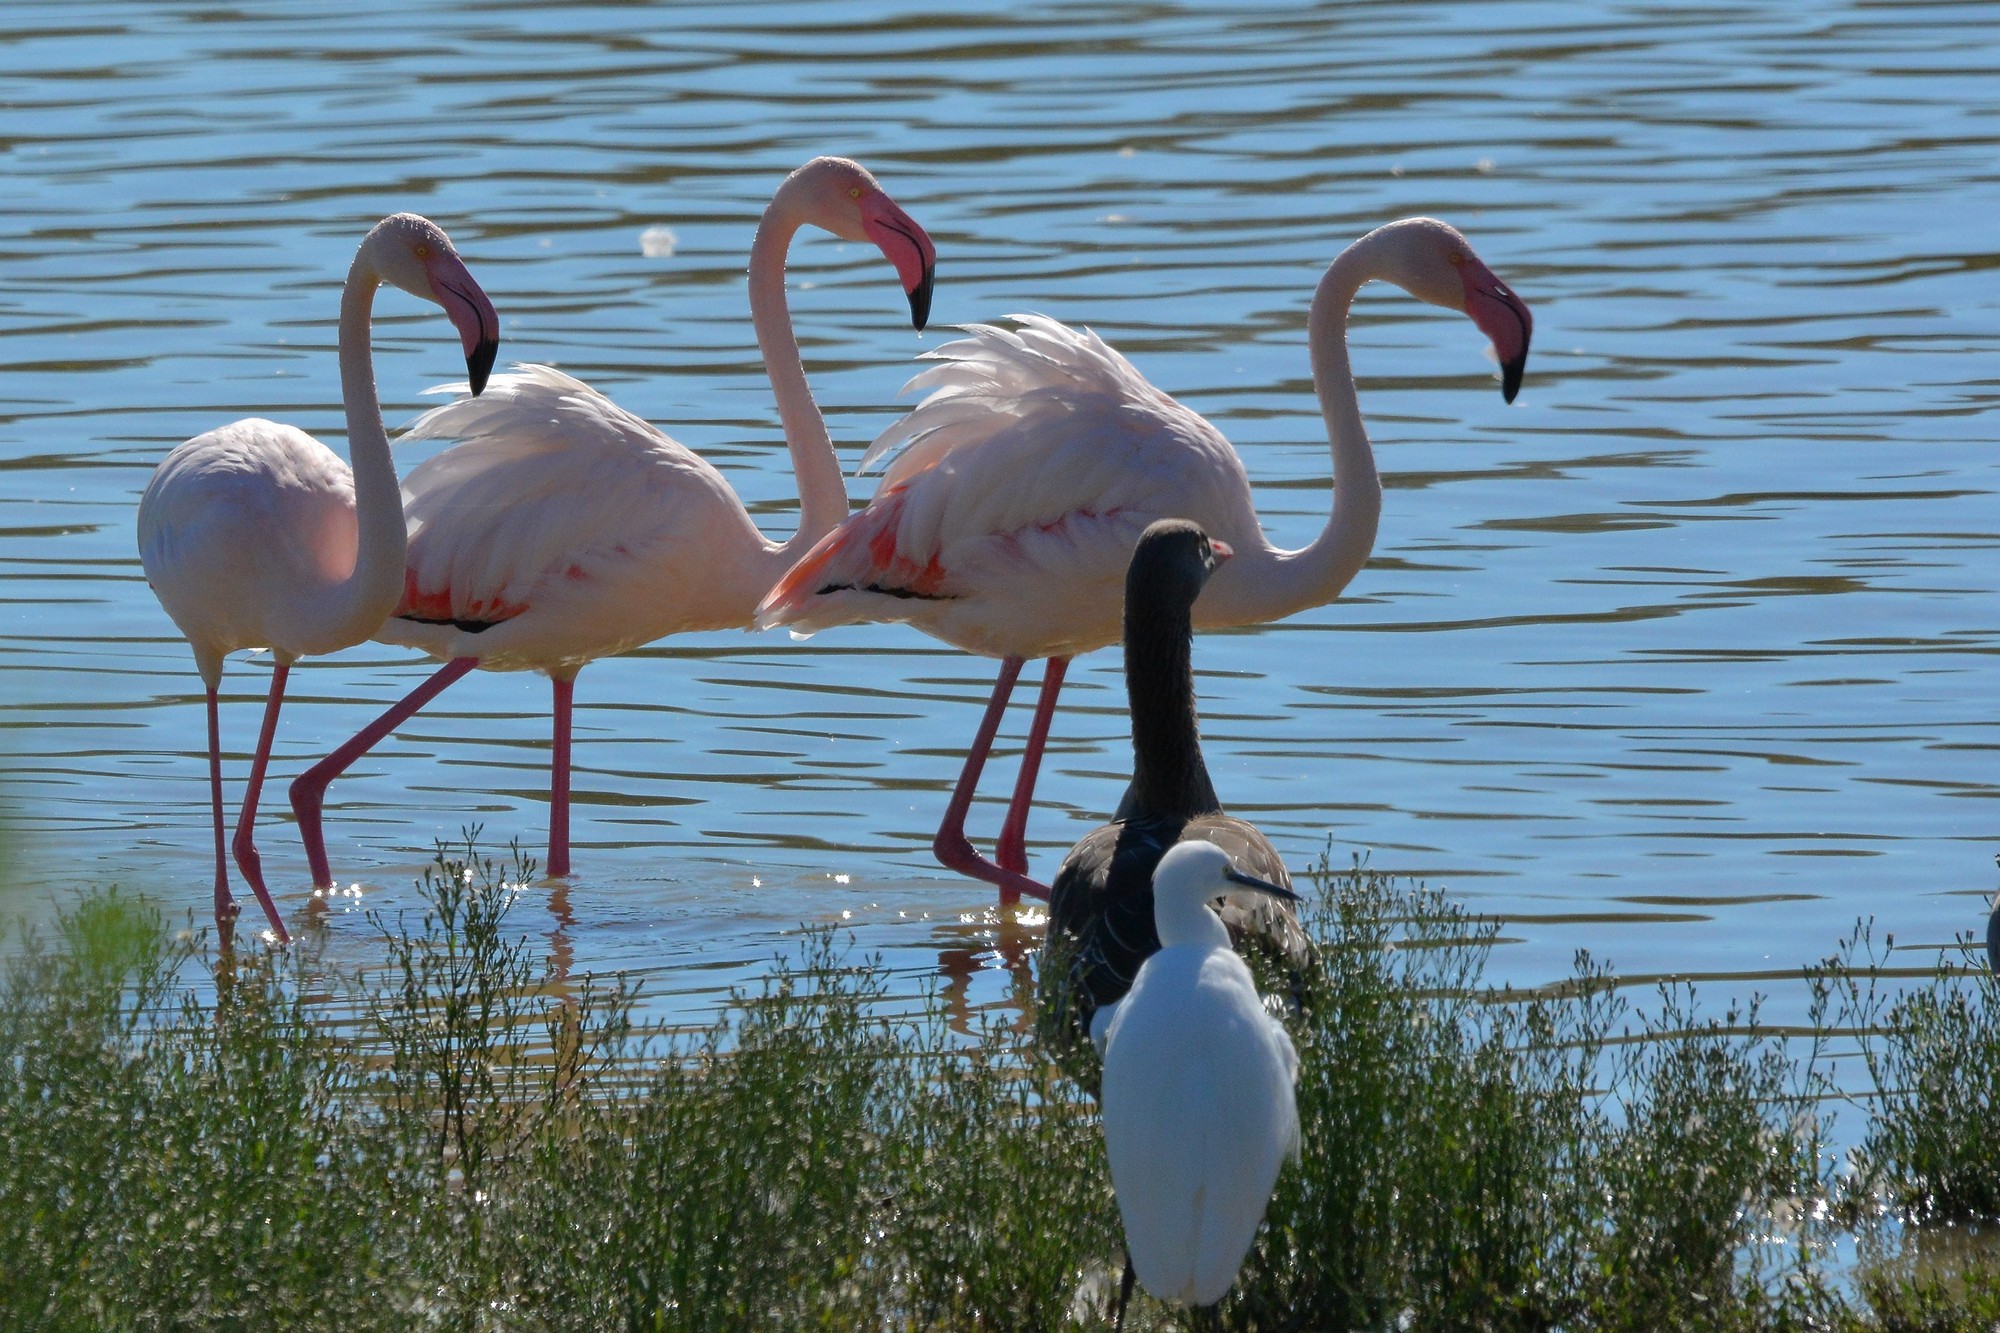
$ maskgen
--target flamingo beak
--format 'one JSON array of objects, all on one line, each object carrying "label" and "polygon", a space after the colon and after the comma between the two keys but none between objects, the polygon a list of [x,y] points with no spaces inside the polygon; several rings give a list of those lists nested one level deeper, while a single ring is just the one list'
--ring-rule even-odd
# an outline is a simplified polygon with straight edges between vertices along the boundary
[{"label": "flamingo beak", "polygon": [[861,204],[863,232],[884,254],[896,268],[909,299],[914,328],[922,331],[928,322],[934,288],[936,251],[934,244],[922,228],[884,193],[878,191],[868,196]]},{"label": "flamingo beak", "polygon": [[1532,316],[1526,305],[1482,263],[1469,257],[1460,267],[1466,298],[1465,311],[1491,340],[1502,369],[1502,391],[1505,402],[1513,403],[1522,382],[1532,333]]},{"label": "flamingo beak", "polygon": [[1299,895],[1291,890],[1241,871],[1232,866],[1223,872],[1225,879],[1234,884],[1248,888],[1274,896],[1282,900],[1295,902],[1299,901]]},{"label": "flamingo beak", "polygon": [[466,359],[469,384],[474,397],[483,392],[497,357],[499,330],[497,311],[457,254],[447,252],[433,255],[424,265],[435,297],[459,332]]}]

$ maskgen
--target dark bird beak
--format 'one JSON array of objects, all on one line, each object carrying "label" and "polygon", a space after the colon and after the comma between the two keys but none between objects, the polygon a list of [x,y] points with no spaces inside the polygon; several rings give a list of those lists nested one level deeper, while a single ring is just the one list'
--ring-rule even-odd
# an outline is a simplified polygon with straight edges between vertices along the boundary
[{"label": "dark bird beak", "polygon": [[1226,879],[1232,883],[1271,895],[1287,901],[1299,902],[1299,895],[1291,890],[1241,871],[1232,866],[1224,872]]}]

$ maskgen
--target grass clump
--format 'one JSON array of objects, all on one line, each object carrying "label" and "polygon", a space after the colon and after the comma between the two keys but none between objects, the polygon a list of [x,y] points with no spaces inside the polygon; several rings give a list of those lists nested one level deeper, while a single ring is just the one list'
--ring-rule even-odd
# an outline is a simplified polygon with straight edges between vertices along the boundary
[{"label": "grass clump", "polygon": [[[1120,1228],[1092,1102],[1028,1036],[1033,1015],[955,1032],[938,997],[901,1019],[884,970],[821,933],[701,1032],[676,1032],[634,1020],[636,994],[622,982],[560,982],[505,922],[528,868],[480,861],[469,848],[438,857],[417,918],[380,919],[386,967],[328,982],[295,954],[239,956],[204,1006],[182,979],[205,960],[141,901],[94,893],[68,911],[51,940],[23,939],[0,987],[0,1327],[15,1329],[1101,1329],[1121,1270]],[[1559,985],[1523,992],[1484,983],[1495,926],[1378,874],[1323,867],[1309,926],[1321,947],[1296,1022],[1304,1160],[1283,1173],[1264,1230],[1219,1318],[1227,1329],[1989,1329],[2000,1315],[2000,1279],[1989,1255],[1927,1220],[1993,1217],[1993,983],[1945,972],[1889,1001],[1833,970],[1818,975],[1821,1006],[1874,1014],[1865,1048],[1880,1106],[1843,1194],[1827,1169],[1824,1076],[1762,1029],[1754,1007],[1705,1018],[1685,986],[1635,1006],[1588,956]],[[1826,1275],[1831,1244],[1895,1231],[1844,1286]],[[1189,1328],[1191,1315],[1137,1298],[1127,1328]]]},{"label": "grass clump", "polygon": [[1581,954],[1567,983],[1532,993],[1486,987],[1482,974],[1497,930],[1425,889],[1408,890],[1359,867],[1335,875],[1323,864],[1311,928],[1321,947],[1295,1034],[1302,1067],[1298,1096],[1306,1148],[1299,1168],[1284,1173],[1251,1265],[1223,1309],[1232,1328],[1484,1329],[1761,1327],[1765,1316],[1820,1300],[1818,1285],[1787,1282],[1759,1240],[1775,1215],[1817,1182],[1815,1139],[1793,1133],[1804,1107],[1780,1044],[1755,1034],[1754,1013],[1697,1022],[1692,991],[1665,989],[1650,1015],[1629,1007],[1602,966]]},{"label": "grass clump", "polygon": [[1973,957],[1969,945],[1939,958],[1934,973],[1922,983],[1888,995],[1878,981],[1884,967],[1865,926],[1843,944],[1841,955],[1829,961],[1821,974],[1841,987],[1849,1020],[1860,1034],[1861,1050],[1875,1095],[1871,1122],[1857,1154],[1859,1184],[1905,1220],[1918,1223],[1973,1223],[2000,1220],[2000,979]]}]

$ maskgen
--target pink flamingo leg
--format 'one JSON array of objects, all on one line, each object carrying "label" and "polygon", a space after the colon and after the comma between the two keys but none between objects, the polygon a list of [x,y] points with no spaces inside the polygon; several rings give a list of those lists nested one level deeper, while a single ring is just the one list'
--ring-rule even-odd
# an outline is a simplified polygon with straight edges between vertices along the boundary
[{"label": "pink flamingo leg", "polygon": [[554,726],[551,785],[549,851],[546,872],[550,878],[565,878],[570,872],[569,828],[570,824],[570,797],[573,677],[552,677]]},{"label": "pink flamingo leg", "polygon": [[207,712],[211,790],[215,851],[214,909],[218,933],[218,946],[225,954],[230,951],[237,908],[229,886],[225,845],[225,820],[223,800],[218,695],[214,687],[207,689]]},{"label": "pink flamingo leg", "polygon": [[1000,886],[1002,903],[1016,902],[1023,894],[1045,900],[1049,890],[1020,873],[1006,870],[981,856],[970,845],[963,827],[981,774],[1024,659],[1012,656],[1003,659],[995,688],[940,827],[934,839],[933,850],[938,862],[960,873]]},{"label": "pink flamingo leg", "polygon": [[382,739],[456,681],[478,666],[478,658],[462,657],[451,660],[347,742],[295,779],[288,792],[308,857],[314,888],[329,889],[333,884],[322,831],[323,798],[330,783]]},{"label": "pink flamingo leg", "polygon": [[266,886],[261,867],[261,858],[254,844],[254,826],[259,799],[289,672],[289,663],[279,662],[274,667],[265,713],[233,842],[233,851],[236,864],[264,909],[280,943],[288,943],[290,938]]},{"label": "pink flamingo leg", "polygon": [[1046,660],[1044,676],[1015,788],[996,848],[996,860],[1003,869],[1022,874],[1027,872],[1028,864],[1025,846],[1025,833],[1041,759],[1069,659],[1065,657],[1054,657]]}]

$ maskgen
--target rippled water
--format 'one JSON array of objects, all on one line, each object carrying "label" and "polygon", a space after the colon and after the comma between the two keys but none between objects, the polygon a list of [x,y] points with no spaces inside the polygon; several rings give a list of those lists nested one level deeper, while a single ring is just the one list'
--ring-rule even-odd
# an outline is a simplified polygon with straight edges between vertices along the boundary
[{"label": "rippled water", "polygon": [[[941,252],[933,333],[916,338],[880,257],[821,236],[793,252],[794,319],[845,463],[893,417],[910,359],[956,323],[1030,308],[1097,328],[1240,445],[1274,538],[1299,545],[1325,520],[1329,460],[1306,369],[1303,319],[1317,273],[1347,240],[1386,219],[1424,211],[1454,220],[1537,311],[1537,345],[1520,402],[1504,407],[1471,325],[1382,288],[1364,295],[1351,330],[1363,402],[1388,487],[1376,557],[1339,603],[1262,630],[1205,636],[1196,650],[1210,759],[1222,795],[1304,865],[1324,848],[1425,877],[1510,920],[1502,971],[1536,980],[1586,945],[1631,973],[1700,972],[1735,990],[1824,953],[1859,913],[1925,944],[1972,925],[1993,879],[2000,458],[2000,14],[1984,5],[1048,5],[995,16],[861,4],[358,3],[229,7],[74,2],[16,8],[0,44],[8,187],[0,193],[0,669],[22,842],[7,895],[33,915],[62,887],[117,879],[203,912],[208,838],[198,677],[135,559],[133,509],[153,464],[179,439],[252,412],[342,439],[332,335],[339,283],[360,233],[383,212],[412,207],[444,222],[504,315],[503,357],[559,362],[717,461],[774,535],[792,525],[795,495],[746,317],[742,272],[756,215],[785,171],[823,150],[861,157],[934,236]],[[568,967],[646,969],[660,1004],[695,1011],[755,972],[801,921],[847,921],[918,983],[940,970],[976,1004],[1003,997],[1006,957],[1034,933],[991,918],[992,895],[933,866],[927,846],[993,670],[901,627],[865,627],[794,644],[780,634],[689,636],[589,668],[578,682],[576,880],[522,910]],[[547,683],[476,674],[333,788],[329,839],[346,894],[319,922],[335,955],[374,956],[359,906],[401,906],[433,840],[474,821],[539,853],[546,819]],[[1030,834],[1040,875],[1117,801],[1127,756],[1115,652],[1075,669]],[[420,678],[414,655],[371,645],[301,665],[273,761],[280,784]],[[376,371],[392,424],[462,368],[435,313],[391,294],[378,309]],[[247,762],[269,660],[231,662],[225,720],[233,792]],[[306,919],[304,860],[277,798],[261,839],[287,907]],[[994,830],[1013,766],[1002,759],[974,821]],[[672,231],[672,255],[641,253],[653,227]]]}]

